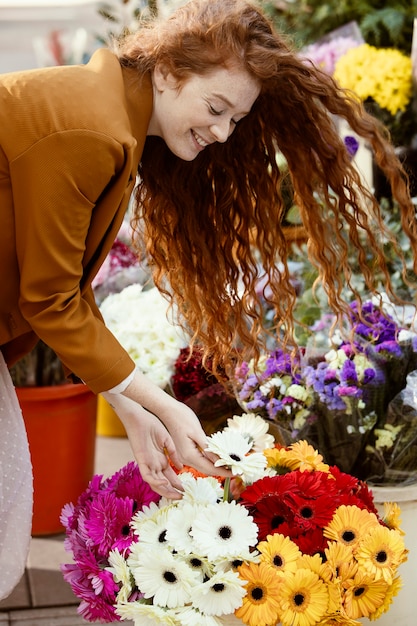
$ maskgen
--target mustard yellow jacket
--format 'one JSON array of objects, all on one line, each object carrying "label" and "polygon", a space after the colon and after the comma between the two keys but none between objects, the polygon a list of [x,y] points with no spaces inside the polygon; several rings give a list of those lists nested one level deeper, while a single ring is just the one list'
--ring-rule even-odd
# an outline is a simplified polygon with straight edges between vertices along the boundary
[{"label": "mustard yellow jacket", "polygon": [[0,78],[0,348],[9,366],[29,351],[40,337],[57,353],[68,370],[79,376],[95,393],[111,388],[123,380],[134,369],[134,363],[103,323],[92,293],[91,282],[109,251],[122,223],[134,184],[152,110],[152,88],[150,78],[146,77],[140,83],[131,70],[122,69],[117,58],[109,49],[99,49],[85,66],[66,66],[3,74]]}]

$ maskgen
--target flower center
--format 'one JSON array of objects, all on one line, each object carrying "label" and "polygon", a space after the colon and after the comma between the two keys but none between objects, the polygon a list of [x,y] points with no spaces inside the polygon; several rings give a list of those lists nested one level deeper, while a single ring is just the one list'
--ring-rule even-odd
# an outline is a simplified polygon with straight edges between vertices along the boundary
[{"label": "flower center", "polygon": [[301,593],[298,593],[293,596],[294,604],[298,607],[302,606],[304,602],[305,598],[303,594]]},{"label": "flower center", "polygon": [[124,536],[128,536],[130,532],[130,528],[129,525],[124,525],[121,530],[121,534]]},{"label": "flower center", "polygon": [[240,462],[242,460],[240,456],[234,453],[232,453],[231,455],[230,453],[230,458],[235,461]]},{"label": "flower center", "polygon": [[251,597],[252,597],[254,601],[258,602],[262,600],[264,596],[264,592],[262,588],[260,587],[254,587],[251,591]]},{"label": "flower center", "polygon": [[352,530],[347,530],[342,533],[342,538],[346,543],[350,543],[354,540],[356,535],[355,534]]},{"label": "flower center", "polygon": [[309,507],[303,507],[300,512],[301,516],[305,519],[311,519],[313,516],[313,510]]},{"label": "flower center", "polygon": [[387,553],[383,550],[382,550],[378,552],[376,556],[376,561],[379,563],[384,563],[386,562],[388,558]]},{"label": "flower center", "polygon": [[160,543],[164,543],[166,540],[166,530],[164,530],[159,534],[158,538],[158,542]]},{"label": "flower center", "polygon": [[171,571],[165,571],[163,575],[164,580],[167,582],[172,584],[177,582],[177,578],[175,574]]},{"label": "flower center", "polygon": [[365,592],[365,588],[363,587],[359,587],[355,589],[354,594],[355,597],[360,597]]},{"label": "flower center", "polygon": [[213,591],[218,592],[222,592],[224,590],[225,586],[223,583],[217,583],[212,586]]},{"label": "flower center", "polygon": [[224,527],[220,527],[218,533],[221,539],[225,540],[230,539],[231,535],[232,537],[232,532],[231,528],[227,526],[222,526]]},{"label": "flower center", "polygon": [[282,567],[282,566],[284,562],[281,556],[279,555],[275,555],[273,559],[273,564],[277,567]]},{"label": "flower center", "polygon": [[285,520],[283,516],[275,515],[277,516],[273,516],[271,520],[271,527],[272,529],[276,528],[283,523],[284,523]]}]

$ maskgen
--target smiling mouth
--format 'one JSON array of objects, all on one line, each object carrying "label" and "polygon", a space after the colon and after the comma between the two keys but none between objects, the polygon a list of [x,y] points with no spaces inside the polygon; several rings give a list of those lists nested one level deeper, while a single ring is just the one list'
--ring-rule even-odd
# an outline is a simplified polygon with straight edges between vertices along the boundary
[{"label": "smiling mouth", "polygon": [[195,140],[198,144],[200,147],[204,148],[208,146],[209,144],[209,143],[203,140],[199,135],[194,132],[196,131],[191,130],[191,132]]}]

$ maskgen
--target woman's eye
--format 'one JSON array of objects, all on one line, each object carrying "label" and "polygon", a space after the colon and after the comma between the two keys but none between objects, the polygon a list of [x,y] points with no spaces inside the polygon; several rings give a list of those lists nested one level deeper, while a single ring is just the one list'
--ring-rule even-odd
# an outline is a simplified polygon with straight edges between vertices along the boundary
[{"label": "woman's eye", "polygon": [[210,111],[213,115],[217,115],[217,116],[221,115],[222,112],[221,111],[217,111],[214,107],[210,105]]}]

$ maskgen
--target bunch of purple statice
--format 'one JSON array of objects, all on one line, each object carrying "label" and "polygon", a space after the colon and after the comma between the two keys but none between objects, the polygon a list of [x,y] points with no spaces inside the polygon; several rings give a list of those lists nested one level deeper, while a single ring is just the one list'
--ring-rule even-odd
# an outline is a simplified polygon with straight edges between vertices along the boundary
[{"label": "bunch of purple statice", "polygon": [[303,373],[301,353],[291,354],[279,349],[260,360],[255,372],[252,362],[245,362],[237,368],[235,375],[238,391],[237,396],[238,400],[245,411],[257,414],[279,426],[284,444],[303,437],[311,415],[311,408],[314,398],[312,390],[307,388]]},{"label": "bunch of purple statice", "polygon": [[133,514],[154,502],[159,502],[160,498],[141,477],[137,463],[130,462],[112,476],[106,479],[99,475],[95,475],[87,488],[80,496],[76,504],[70,503],[64,506],[61,515],[61,521],[66,531],[65,546],[66,551],[72,554],[74,562],[61,565],[64,578],[70,585],[74,593],[81,601],[77,611],[87,621],[121,621],[113,609],[120,586],[114,579],[113,575],[109,569],[108,555],[111,550],[117,549],[124,554],[128,554],[132,543],[138,541],[138,536],[134,534],[130,524]]},{"label": "bunch of purple statice", "polygon": [[243,363],[236,372],[237,397],[244,409],[260,415],[275,425],[285,445],[303,438],[321,451],[327,463],[337,465],[343,471],[377,483],[417,480],[417,333],[411,321],[403,321],[395,313],[395,308],[386,301],[382,307],[371,300],[363,303],[360,310],[356,303],[352,303],[345,333],[335,332],[328,336],[335,318],[326,312],[311,328],[311,339],[292,356],[277,349],[261,360],[255,372],[253,363]]}]

